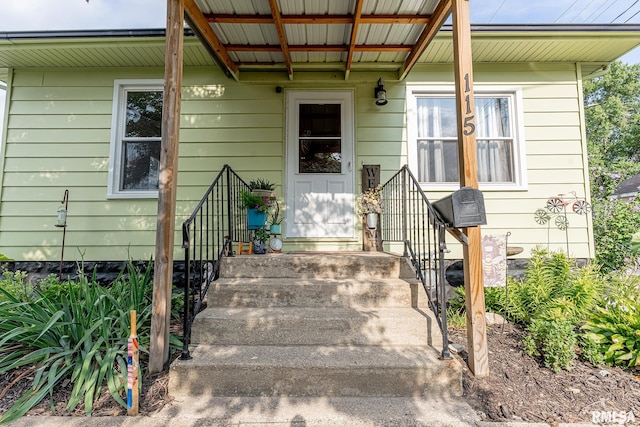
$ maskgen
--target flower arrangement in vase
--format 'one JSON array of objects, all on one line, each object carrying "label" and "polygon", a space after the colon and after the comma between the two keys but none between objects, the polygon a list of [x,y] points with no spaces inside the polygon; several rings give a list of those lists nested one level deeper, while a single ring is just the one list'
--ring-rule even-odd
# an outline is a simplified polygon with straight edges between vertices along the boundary
[{"label": "flower arrangement in vase", "polygon": [[359,212],[367,217],[367,226],[370,228],[376,228],[377,226],[378,215],[383,212],[383,204],[381,194],[383,186],[379,185],[369,189],[359,195],[356,201],[357,208]]}]

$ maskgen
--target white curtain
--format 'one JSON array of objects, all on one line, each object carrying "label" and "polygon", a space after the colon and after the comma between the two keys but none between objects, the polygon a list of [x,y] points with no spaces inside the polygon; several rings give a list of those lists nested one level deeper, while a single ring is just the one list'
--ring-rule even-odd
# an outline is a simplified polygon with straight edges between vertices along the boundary
[{"label": "white curtain", "polygon": [[480,182],[512,182],[512,146],[511,133],[509,125],[509,107],[507,98],[477,98],[475,104],[476,113],[478,157],[478,178]]},{"label": "white curtain", "polygon": [[[418,147],[418,179],[422,182],[457,182],[459,178],[457,154],[457,135],[455,105],[455,99],[451,97],[422,97],[417,99]],[[475,101],[478,155],[479,182],[511,182],[513,178],[512,163],[512,138],[509,123],[509,105],[508,98],[477,97]]]},{"label": "white curtain", "polygon": [[452,182],[458,179],[455,109],[455,98],[418,98],[418,179],[422,182]]}]

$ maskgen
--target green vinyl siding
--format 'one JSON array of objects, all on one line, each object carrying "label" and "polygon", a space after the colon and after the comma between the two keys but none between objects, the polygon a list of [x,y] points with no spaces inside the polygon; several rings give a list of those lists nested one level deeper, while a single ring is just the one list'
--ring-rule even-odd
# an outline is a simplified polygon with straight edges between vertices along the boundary
[{"label": "green vinyl siding", "polygon": [[[14,69],[8,104],[7,141],[4,151],[0,213],[0,253],[19,260],[59,260],[62,231],[55,227],[56,212],[65,189],[70,191],[65,259],[99,260],[134,258],[147,259],[154,253],[157,199],[106,199],[107,192],[113,89],[115,79],[162,79],[162,68]],[[412,149],[408,142],[406,93],[408,84],[453,85],[453,66],[420,64],[404,83],[385,77],[388,105],[375,106],[372,92],[378,77],[368,76],[360,82],[355,72],[348,81],[335,81],[335,73],[298,73],[299,80],[236,82],[212,67],[186,67],[183,79],[176,216],[175,259],[182,259],[180,224],[186,219],[223,165],[228,164],[245,180],[262,177],[277,183],[276,193],[282,198],[285,188],[285,96],[275,91],[275,85],[295,89],[341,89],[354,91],[356,189],[360,188],[360,164],[380,164],[383,182],[409,161]],[[535,245],[547,245],[547,233],[552,248],[565,248],[565,232],[536,224],[532,214],[552,195],[574,191],[581,196],[586,195],[579,90],[574,64],[478,64],[473,72],[476,85],[520,87],[522,91],[527,179],[527,189],[515,191],[485,191],[488,222],[482,233],[502,234],[511,231],[510,245],[525,247],[525,257]],[[593,254],[589,218],[569,214],[570,249],[573,256],[588,257]],[[314,246],[325,250],[354,249],[353,243],[330,239]],[[460,247],[448,236],[453,257],[461,257]],[[435,201],[450,192],[428,191],[428,196]],[[304,249],[305,245],[299,242],[291,248]]]},{"label": "green vinyl siding", "polygon": [[[114,79],[162,79],[163,69],[111,69],[37,70],[15,69],[11,94],[0,211],[0,252],[15,259],[36,260],[56,260],[60,257],[61,230],[55,227],[56,212],[65,189],[70,190],[65,259],[100,259],[148,258],[154,253],[157,199],[106,199],[106,186],[108,175]],[[243,85],[228,79],[215,68],[193,68],[187,70],[183,81],[179,169],[176,217],[176,260],[182,257],[179,224],[186,219],[224,164],[229,164],[247,180],[261,176],[281,184],[283,180],[283,98],[271,86]]]},{"label": "green vinyl siding", "polygon": [[[576,78],[577,73],[576,66],[571,64],[480,64],[474,67],[474,81],[476,89],[479,85],[521,87],[523,108],[525,147],[528,185],[524,191],[484,191],[487,214],[487,225],[482,227],[483,234],[505,234],[510,231],[509,246],[524,246],[523,258],[529,256],[531,249],[540,246],[565,250],[567,233],[556,228],[552,218],[550,226],[537,224],[534,220],[534,211],[545,207],[546,200],[550,197],[574,192],[581,197],[588,195],[588,184],[585,178],[584,137],[581,121],[580,86]],[[593,257],[593,246],[591,220],[589,215],[583,216],[573,213],[569,205],[567,217],[569,222],[569,252],[576,257]],[[423,66],[420,73],[413,73],[408,79],[411,84],[452,85],[451,66]],[[453,257],[462,257],[461,247],[449,237]],[[450,193],[430,191],[427,196],[434,201]]]}]

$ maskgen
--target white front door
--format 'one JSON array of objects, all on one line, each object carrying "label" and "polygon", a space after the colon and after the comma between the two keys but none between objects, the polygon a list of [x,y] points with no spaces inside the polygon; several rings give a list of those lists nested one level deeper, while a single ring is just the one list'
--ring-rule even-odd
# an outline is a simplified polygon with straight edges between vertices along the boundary
[{"label": "white front door", "polygon": [[287,92],[287,142],[286,237],[324,238],[329,237],[354,238],[355,232],[353,153],[354,149],[353,97],[352,91],[300,91],[292,90]]}]

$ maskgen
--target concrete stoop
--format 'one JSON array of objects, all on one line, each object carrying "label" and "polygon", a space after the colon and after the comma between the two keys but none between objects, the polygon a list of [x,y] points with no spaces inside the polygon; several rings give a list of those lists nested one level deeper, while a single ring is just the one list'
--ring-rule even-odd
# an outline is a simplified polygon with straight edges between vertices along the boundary
[{"label": "concrete stoop", "polygon": [[169,392],[178,400],[225,398],[230,399],[273,399],[290,402],[326,402],[357,399],[375,407],[375,399],[398,399],[399,405],[436,399],[454,399],[462,394],[460,364],[455,360],[438,360],[441,337],[435,318],[427,307],[423,292],[414,284],[400,278],[406,276],[405,259],[391,255],[366,253],[351,254],[288,254],[224,258],[220,277],[209,290],[206,309],[198,315],[192,329],[191,360],[176,360],[171,366]]}]

